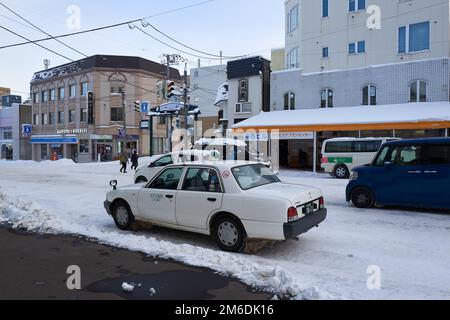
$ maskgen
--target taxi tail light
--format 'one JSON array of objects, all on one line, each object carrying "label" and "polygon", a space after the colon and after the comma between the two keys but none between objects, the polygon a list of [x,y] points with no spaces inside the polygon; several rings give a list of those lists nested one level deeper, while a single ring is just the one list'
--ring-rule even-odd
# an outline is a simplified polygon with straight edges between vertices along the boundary
[{"label": "taxi tail light", "polygon": [[296,208],[292,207],[288,209],[288,222],[292,222],[298,220],[298,212]]},{"label": "taxi tail light", "polygon": [[329,159],[326,157],[322,157],[322,163],[327,164],[325,163],[329,163]]},{"label": "taxi tail light", "polygon": [[323,210],[325,207],[325,201],[323,197],[322,196],[319,200],[319,206],[320,210]]}]

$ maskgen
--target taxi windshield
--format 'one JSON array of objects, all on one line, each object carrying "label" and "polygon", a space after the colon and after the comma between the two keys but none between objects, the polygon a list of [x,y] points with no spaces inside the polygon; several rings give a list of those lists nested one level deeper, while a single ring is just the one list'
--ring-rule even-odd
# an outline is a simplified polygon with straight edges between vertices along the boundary
[{"label": "taxi windshield", "polygon": [[232,172],[241,189],[246,190],[256,188],[264,185],[281,182],[279,178],[268,168],[262,164],[255,164],[253,165],[249,165],[237,167],[232,169]]}]

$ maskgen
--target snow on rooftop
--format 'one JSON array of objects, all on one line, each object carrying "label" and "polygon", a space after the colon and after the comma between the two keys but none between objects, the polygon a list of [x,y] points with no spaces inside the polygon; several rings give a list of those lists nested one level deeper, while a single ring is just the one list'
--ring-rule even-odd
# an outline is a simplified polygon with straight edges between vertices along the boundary
[{"label": "snow on rooftop", "polygon": [[323,109],[312,109],[289,111],[263,112],[256,116],[233,126],[233,129],[263,127],[278,127],[320,125],[340,125],[363,124],[404,123],[438,121],[450,121],[450,102],[432,102],[428,103],[413,103],[390,105],[367,106]]}]

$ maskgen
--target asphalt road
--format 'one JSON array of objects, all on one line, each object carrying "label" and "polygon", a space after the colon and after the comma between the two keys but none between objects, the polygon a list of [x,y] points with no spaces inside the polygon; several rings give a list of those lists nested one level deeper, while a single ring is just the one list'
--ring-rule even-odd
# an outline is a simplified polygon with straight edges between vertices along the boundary
[{"label": "asphalt road", "polygon": [[[173,300],[255,300],[270,299],[271,295],[259,292],[234,279],[218,275],[209,269],[189,267],[173,261],[166,261],[125,250],[120,250],[71,236],[55,236],[31,234],[12,230],[5,226],[0,226],[0,300],[22,299],[29,300],[115,300],[119,299],[158,300],[164,299]],[[67,272],[67,268],[73,265],[79,266],[81,271],[81,290],[68,290],[67,281],[70,276]],[[132,294],[122,291],[122,282],[133,283],[137,286]]]}]

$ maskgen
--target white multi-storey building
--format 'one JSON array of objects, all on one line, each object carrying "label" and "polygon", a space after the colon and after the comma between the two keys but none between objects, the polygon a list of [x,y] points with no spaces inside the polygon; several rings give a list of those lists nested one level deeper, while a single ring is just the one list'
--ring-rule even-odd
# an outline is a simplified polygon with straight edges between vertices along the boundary
[{"label": "white multi-storey building", "polygon": [[[286,28],[285,33],[285,70],[271,72],[271,111],[283,111],[311,109],[318,109],[405,104],[416,102],[424,103],[423,108],[431,107],[428,102],[448,102],[450,95],[450,1],[431,0],[286,0],[285,5]],[[385,129],[359,129],[353,126],[347,126],[347,131],[337,132],[317,132],[318,145],[327,138],[339,136],[378,136],[395,135],[402,138],[446,135],[449,129],[437,128],[403,130],[386,125]],[[313,163],[312,158],[313,142],[304,140],[280,141],[281,154],[288,154],[287,159],[281,159],[282,163],[292,166],[298,166],[298,150],[307,151],[309,166]],[[322,116],[327,117],[328,112],[323,112]]]},{"label": "white multi-storey building", "polygon": [[285,2],[286,12],[286,69],[299,68],[305,73],[362,68],[367,66],[448,57],[450,52],[449,35],[449,1],[435,0],[289,0]]}]

